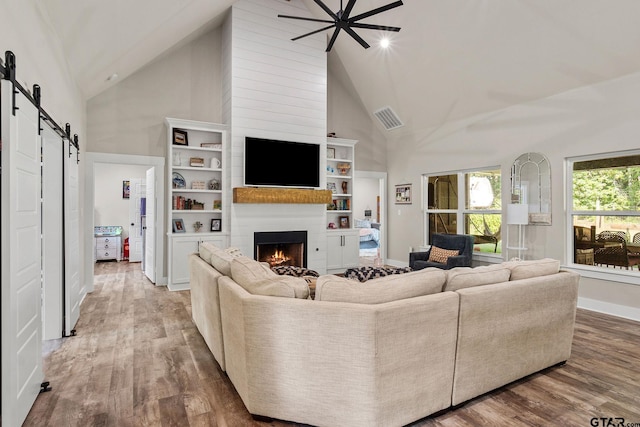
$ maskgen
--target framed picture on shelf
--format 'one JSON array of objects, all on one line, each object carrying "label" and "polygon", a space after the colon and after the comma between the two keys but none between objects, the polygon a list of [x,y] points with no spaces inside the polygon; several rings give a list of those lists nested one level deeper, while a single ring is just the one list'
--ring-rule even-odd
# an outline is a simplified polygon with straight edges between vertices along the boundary
[{"label": "framed picture on shelf", "polygon": [[395,185],[395,204],[412,204],[412,195],[411,197],[412,189],[412,184],[401,184],[399,185]]},{"label": "framed picture on shelf", "polygon": [[187,131],[179,129],[173,129],[173,144],[175,145],[179,145],[184,146],[188,145],[188,138]]},{"label": "framed picture on shelf", "polygon": [[221,231],[221,219],[212,219],[211,222],[211,231],[213,232],[217,232]]},{"label": "framed picture on shelf", "polygon": [[330,159],[334,159],[335,157],[335,148],[327,148],[327,158]]},{"label": "framed picture on shelf", "polygon": [[125,199],[129,199],[130,197],[130,181],[128,180],[124,180],[123,183],[123,193],[122,198]]},{"label": "framed picture on shelf", "polygon": [[337,189],[336,184],[335,182],[327,182],[327,189],[330,190],[331,190],[332,194],[336,194],[337,193]]},{"label": "framed picture on shelf", "polygon": [[186,231],[185,228],[183,220],[179,218],[175,218],[172,222],[173,222],[173,232],[176,233],[183,233]]},{"label": "framed picture on shelf", "polygon": [[349,217],[347,216],[340,216],[339,219],[339,228],[350,228],[349,219]]}]

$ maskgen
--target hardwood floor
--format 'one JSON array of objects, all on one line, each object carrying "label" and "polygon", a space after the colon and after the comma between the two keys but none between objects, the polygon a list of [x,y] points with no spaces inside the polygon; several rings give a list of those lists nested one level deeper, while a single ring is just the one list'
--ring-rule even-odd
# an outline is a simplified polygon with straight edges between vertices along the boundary
[{"label": "hardwood floor", "polygon": [[[164,287],[155,287],[146,280],[136,263],[97,263],[95,291],[86,297],[76,329],[79,335],[48,343],[44,364],[46,380],[51,382],[53,390],[38,397],[24,426],[291,426],[297,424],[278,421],[267,423],[254,421],[248,413],[230,381],[216,363],[191,320],[190,292],[170,292]],[[579,309],[572,356],[566,365],[548,369],[473,400],[458,408],[415,422],[411,426],[590,426],[591,417],[623,417],[626,423],[640,423],[640,323]]]}]

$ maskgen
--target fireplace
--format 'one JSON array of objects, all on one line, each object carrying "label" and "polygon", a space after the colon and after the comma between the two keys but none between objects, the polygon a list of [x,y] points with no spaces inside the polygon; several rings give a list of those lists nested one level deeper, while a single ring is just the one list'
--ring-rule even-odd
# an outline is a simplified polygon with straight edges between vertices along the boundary
[{"label": "fireplace", "polygon": [[307,231],[282,231],[278,232],[254,232],[254,259],[263,262],[269,263],[271,267],[278,266],[290,266],[307,267]]}]

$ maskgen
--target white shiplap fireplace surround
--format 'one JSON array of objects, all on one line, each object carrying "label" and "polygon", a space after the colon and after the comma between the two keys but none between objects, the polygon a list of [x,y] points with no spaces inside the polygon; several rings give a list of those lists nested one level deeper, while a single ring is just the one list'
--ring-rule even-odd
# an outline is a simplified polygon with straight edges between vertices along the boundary
[{"label": "white shiplap fireplace surround", "polygon": [[[292,43],[291,37],[314,30],[308,23],[277,18],[277,14],[308,16],[309,12],[302,2],[290,2],[282,0],[238,0],[232,7],[223,27],[223,121],[229,124],[231,138],[229,178],[233,188],[243,186],[243,159],[244,141],[247,136],[321,144],[321,153],[326,152],[327,114],[327,59],[325,51],[325,37],[320,34]],[[254,233],[268,231],[307,231],[307,267],[322,273],[326,272],[326,204],[248,204],[232,203],[230,210],[230,245],[237,247],[245,254],[252,256]],[[320,187],[326,187],[326,178],[321,174]],[[321,156],[321,171],[326,169],[326,160]]]}]

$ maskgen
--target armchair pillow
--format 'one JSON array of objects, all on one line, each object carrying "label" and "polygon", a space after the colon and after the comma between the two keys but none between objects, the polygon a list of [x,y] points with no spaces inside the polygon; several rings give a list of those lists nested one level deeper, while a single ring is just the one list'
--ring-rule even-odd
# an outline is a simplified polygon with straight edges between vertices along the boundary
[{"label": "armchair pillow", "polygon": [[449,257],[455,256],[459,255],[459,250],[449,250],[433,246],[432,245],[429,255],[428,261],[446,264]]}]

